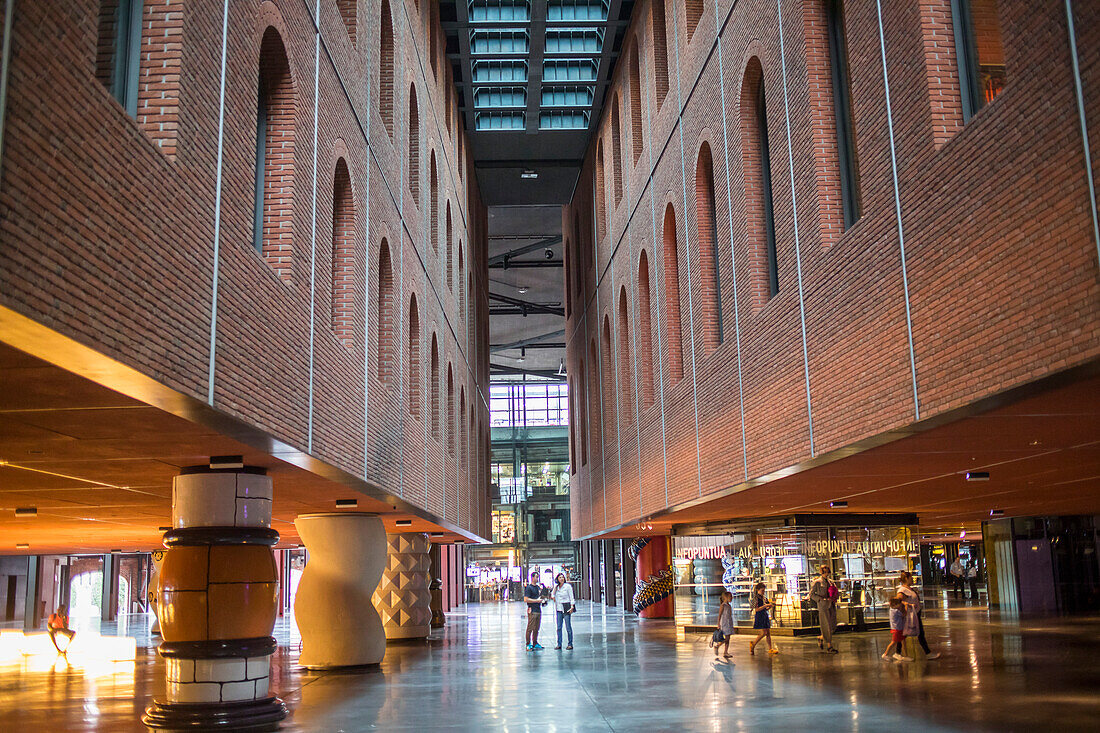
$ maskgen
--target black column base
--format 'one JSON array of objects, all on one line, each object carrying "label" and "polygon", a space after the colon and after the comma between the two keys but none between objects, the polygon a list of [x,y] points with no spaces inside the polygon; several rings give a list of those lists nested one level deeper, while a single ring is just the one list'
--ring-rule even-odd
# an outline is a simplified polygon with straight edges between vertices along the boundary
[{"label": "black column base", "polygon": [[275,696],[261,700],[221,703],[198,703],[194,704],[153,702],[146,710],[141,720],[148,728],[171,731],[191,731],[210,730],[233,731],[272,731],[278,729],[278,723],[286,717],[288,712],[284,703]]}]

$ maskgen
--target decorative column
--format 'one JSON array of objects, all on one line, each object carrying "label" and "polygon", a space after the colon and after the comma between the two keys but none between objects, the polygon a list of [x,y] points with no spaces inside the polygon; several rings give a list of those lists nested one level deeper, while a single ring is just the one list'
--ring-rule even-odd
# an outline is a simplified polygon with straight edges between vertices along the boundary
[{"label": "decorative column", "polygon": [[271,547],[278,541],[278,533],[270,527],[273,483],[262,468],[214,469],[203,466],[184,469],[173,481],[172,529],[164,535],[165,553],[157,586],[157,608],[162,638],[158,651],[166,660],[166,700],[152,702],[142,721],[151,728],[184,729],[258,730],[274,728],[288,713],[283,703],[269,693],[270,659],[277,646],[272,634],[277,608],[277,577]]},{"label": "decorative column", "polygon": [[673,569],[671,564],[670,537],[652,537],[635,540],[628,551],[635,558],[637,578],[636,590],[633,600],[634,611],[642,618],[673,618]]},{"label": "decorative column", "polygon": [[381,519],[375,514],[347,512],[300,515],[294,523],[309,555],[298,586],[294,604],[295,618],[302,637],[302,650],[298,664],[310,669],[327,669],[379,664],[384,657],[386,638],[380,617],[370,599],[381,578],[386,562],[386,534]]},{"label": "decorative column", "polygon": [[374,604],[382,618],[386,639],[426,638],[429,634],[432,617],[429,583],[429,542],[426,534],[420,533],[405,533],[388,536],[387,564],[380,583],[373,597]]}]

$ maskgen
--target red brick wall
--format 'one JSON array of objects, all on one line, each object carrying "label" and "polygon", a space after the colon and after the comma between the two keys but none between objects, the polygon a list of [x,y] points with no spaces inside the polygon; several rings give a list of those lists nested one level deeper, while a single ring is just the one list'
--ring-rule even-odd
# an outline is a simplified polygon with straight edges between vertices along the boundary
[{"label": "red brick wall", "polygon": [[[469,172],[461,120],[447,128],[444,75],[431,75],[428,53],[428,3],[320,2],[320,59],[315,59],[313,0],[233,0],[228,3],[220,210],[217,200],[223,4],[220,0],[146,0],[137,121],[126,114],[101,81],[103,60],[98,0],[44,0],[16,4],[0,189],[0,303],[204,402],[208,394],[213,273],[219,271],[212,405],[281,441],[480,534],[487,532],[487,382],[486,214]],[[416,385],[410,385],[408,305],[416,295],[420,356],[434,337],[440,365],[449,364],[468,407],[461,425],[467,435],[463,482],[444,484],[442,436],[434,438],[427,409],[410,410],[410,393],[426,405],[447,387],[420,364]],[[411,194],[408,173],[410,86],[418,89],[418,150],[437,159],[439,198],[451,206],[454,240],[464,242],[464,267],[472,280],[457,297],[442,286],[449,256],[430,246],[428,211]],[[252,248],[257,98],[264,33],[276,34],[286,59],[278,58],[277,111],[266,177],[272,198],[265,210],[265,255]],[[391,310],[380,312],[381,241],[389,243]],[[381,356],[379,337],[398,346]],[[310,349],[310,313],[317,324]],[[311,349],[313,413],[309,411]],[[393,51],[380,54],[384,34]]]},{"label": "red brick wall", "polygon": [[[844,3],[862,217],[843,231],[823,3],[783,3],[783,59],[776,0],[707,0],[665,4],[670,88],[662,104],[652,49],[643,49],[640,74],[644,151],[619,185],[617,125],[634,113],[615,105],[633,97],[628,63],[617,65],[572,202],[563,213],[563,227],[580,215],[585,241],[570,242],[569,260],[585,274],[566,326],[570,375],[586,349],[601,372],[586,385],[603,409],[589,418],[603,440],[571,482],[574,537],[628,524],[669,506],[709,494],[916,420],[877,9],[875,3]],[[963,127],[948,0],[882,4],[920,416],[926,418],[1100,356],[1100,281],[1087,187],[1084,161],[1063,7],[1005,0],[996,3],[1008,83],[1001,94]],[[656,346],[655,405],[635,407],[632,365],[620,354],[621,330],[638,311],[619,312],[620,287],[637,308],[637,264],[643,247],[651,257]],[[719,273],[726,338],[711,354],[707,348],[705,236],[700,239],[694,163],[704,142],[712,149]],[[757,146],[752,138],[752,86],[761,78],[766,90],[780,290],[768,299],[763,252]],[[1100,7],[1074,2],[1087,119],[1094,151],[1100,139]],[[653,1],[636,4],[627,37],[655,38]],[[665,234],[672,217],[681,237],[678,273],[669,264],[676,243]],[[677,378],[674,331],[683,332],[682,376]],[[679,330],[670,298],[680,302]],[[800,313],[805,312],[805,361]]]}]

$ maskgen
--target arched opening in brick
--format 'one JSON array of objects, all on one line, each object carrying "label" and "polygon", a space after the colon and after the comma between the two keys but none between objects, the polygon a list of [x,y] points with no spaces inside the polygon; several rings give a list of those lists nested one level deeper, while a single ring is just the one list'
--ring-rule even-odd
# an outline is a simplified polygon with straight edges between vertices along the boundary
[{"label": "arched opening in brick", "polygon": [[337,5],[351,41],[354,47],[356,40],[357,8],[357,4],[358,0],[337,0]]},{"label": "arched opening in brick", "polygon": [[601,336],[601,348],[600,359],[603,384],[604,413],[605,417],[604,426],[605,444],[614,445],[616,412],[615,405],[615,374],[614,370],[610,322],[609,317],[605,314]]},{"label": "arched opening in brick", "polygon": [[665,8],[665,3],[659,1],[651,3],[653,10],[653,42],[656,102],[658,110],[667,96],[669,86],[668,61],[668,51]]},{"label": "arched opening in brick", "polygon": [[600,441],[601,409],[599,397],[599,364],[595,338],[591,339],[589,346],[589,356],[588,360],[589,370],[587,383],[588,387],[587,397],[589,406],[590,429],[589,433],[592,444],[592,453],[594,458],[601,455]]},{"label": "arched opening in brick", "polygon": [[354,321],[353,315],[355,287],[354,268],[355,203],[347,163],[342,157],[337,162],[334,175],[333,189],[332,236],[332,271],[331,326],[334,334],[347,347],[353,347]]},{"label": "arched opening in brick", "polygon": [[390,251],[387,240],[383,239],[381,243],[379,258],[377,326],[378,372],[379,380],[386,384],[391,381],[394,358],[394,337],[395,333],[394,314],[394,285]]},{"label": "arched opening in brick", "polygon": [[446,400],[447,418],[447,429],[446,448],[449,455],[453,456],[455,452],[455,397],[453,371],[450,363],[448,363],[447,372],[447,396]]},{"label": "arched opening in brick", "polygon": [[612,138],[613,148],[612,152],[613,170],[614,202],[616,206],[621,202],[623,186],[622,169],[622,158],[620,114],[620,107],[619,98],[617,94],[612,110]]},{"label": "arched opening in brick", "polygon": [[828,34],[832,92],[835,121],[836,145],[844,230],[850,228],[861,217],[858,164],[855,141],[854,117],[852,111],[850,81],[843,0],[825,0],[826,23]]},{"label": "arched opening in brick", "polygon": [[761,63],[756,56],[747,63],[742,85],[740,112],[741,118],[744,179],[745,185],[749,248],[751,254],[754,291],[762,296],[755,299],[758,307],[779,292],[770,150],[769,144],[764,80]]},{"label": "arched opening in brick", "polygon": [[453,229],[450,203],[447,200],[445,212],[445,232],[446,236],[445,241],[444,264],[447,286],[449,290],[453,291],[453,250],[452,245]]},{"label": "arched opening in brick", "polygon": [[409,189],[412,194],[414,203],[418,206],[420,205],[420,130],[417,95],[415,84],[411,84],[409,92],[409,123],[408,146],[409,176]]},{"label": "arched opening in brick", "polygon": [[630,341],[629,310],[629,303],[625,286],[621,286],[618,302],[618,322],[619,362],[617,372],[620,378],[620,418],[623,425],[630,425],[632,421],[633,411],[632,405],[634,388]]},{"label": "arched opening in brick", "polygon": [[433,332],[431,341],[430,354],[430,379],[428,385],[431,396],[430,402],[431,418],[431,436],[438,440],[440,436],[440,400],[441,386],[439,376],[439,359],[437,337]]},{"label": "arched opening in brick", "polygon": [[430,219],[429,233],[432,251],[438,256],[439,219],[438,214],[438,179],[435,153],[433,149],[430,153],[429,166],[429,185],[430,207],[429,215]]},{"label": "arched opening in brick", "polygon": [[464,303],[465,293],[463,292],[464,282],[464,271],[463,248],[461,239],[458,244],[458,265],[457,282],[458,286],[457,301],[457,306],[461,309]]},{"label": "arched opening in brick", "polygon": [[576,412],[575,417],[578,427],[577,438],[579,446],[581,466],[586,466],[588,461],[588,446],[587,442],[588,426],[586,376],[585,361],[582,355],[579,364],[578,378],[575,382],[578,391],[575,398]]},{"label": "arched opening in brick", "polygon": [[686,14],[686,22],[689,42],[691,40],[702,16],[704,5],[704,0],[686,0],[685,6]]},{"label": "arched opening in brick", "polygon": [[467,459],[466,457],[467,449],[467,432],[465,419],[466,411],[465,391],[464,386],[459,389],[459,407],[458,412],[459,434],[459,442],[456,467],[460,472]]},{"label": "arched opening in brick", "polygon": [[596,204],[597,238],[602,237],[606,230],[606,207],[605,168],[605,164],[603,152],[602,141],[597,141],[596,148],[596,189],[595,194]]},{"label": "arched opening in brick", "polygon": [[388,133],[392,137],[394,133],[394,104],[395,72],[394,35],[390,5],[388,0],[381,0],[379,64],[380,75],[379,84],[379,109],[381,117]]},{"label": "arched opening in brick", "polygon": [[421,391],[420,329],[419,316],[416,295],[414,294],[410,297],[409,314],[408,343],[409,354],[408,383],[408,392],[409,414],[415,417],[420,415]]},{"label": "arched opening in brick", "polygon": [[640,255],[638,270],[638,324],[641,378],[642,386],[641,394],[643,407],[650,407],[654,401],[654,385],[655,363],[651,339],[652,319],[649,263],[647,252],[643,249]]},{"label": "arched opening in brick", "polygon": [[584,253],[587,249],[583,243],[584,241],[581,230],[579,212],[574,212],[573,226],[574,242],[578,254],[577,261],[578,266],[573,269],[575,288],[579,298],[583,301],[583,280],[584,274],[583,269],[578,265],[585,261]]},{"label": "arched opening in brick", "polygon": [[670,202],[665,209],[663,232],[664,299],[665,317],[665,342],[667,365],[670,382],[675,385],[683,376],[683,340],[681,323],[678,232],[674,207]]},{"label": "arched opening in brick", "polygon": [[702,317],[704,352],[709,355],[724,340],[721,286],[718,265],[718,242],[712,153],[708,143],[704,141],[699,152],[695,173],[695,193],[697,236],[700,276],[700,308]]},{"label": "arched opening in brick", "polygon": [[635,35],[631,48],[629,58],[630,110],[631,120],[631,142],[633,153],[633,159],[635,166],[639,161],[644,144],[643,116],[639,58],[638,53],[638,39]]},{"label": "arched opening in brick", "polygon": [[283,41],[274,27],[268,27],[263,35],[260,52],[257,117],[253,245],[283,281],[290,282],[292,278],[292,217],[293,203],[295,90]]}]

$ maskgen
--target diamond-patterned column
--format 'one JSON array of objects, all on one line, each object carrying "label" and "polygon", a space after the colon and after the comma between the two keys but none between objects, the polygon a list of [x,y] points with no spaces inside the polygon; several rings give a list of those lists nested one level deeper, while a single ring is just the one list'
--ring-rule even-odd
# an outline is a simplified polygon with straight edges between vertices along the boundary
[{"label": "diamond-patterned column", "polygon": [[432,614],[430,603],[432,594],[429,589],[430,545],[426,534],[421,533],[406,533],[387,536],[387,563],[380,583],[373,597],[373,603],[381,617],[387,639],[425,638],[429,633]]}]

